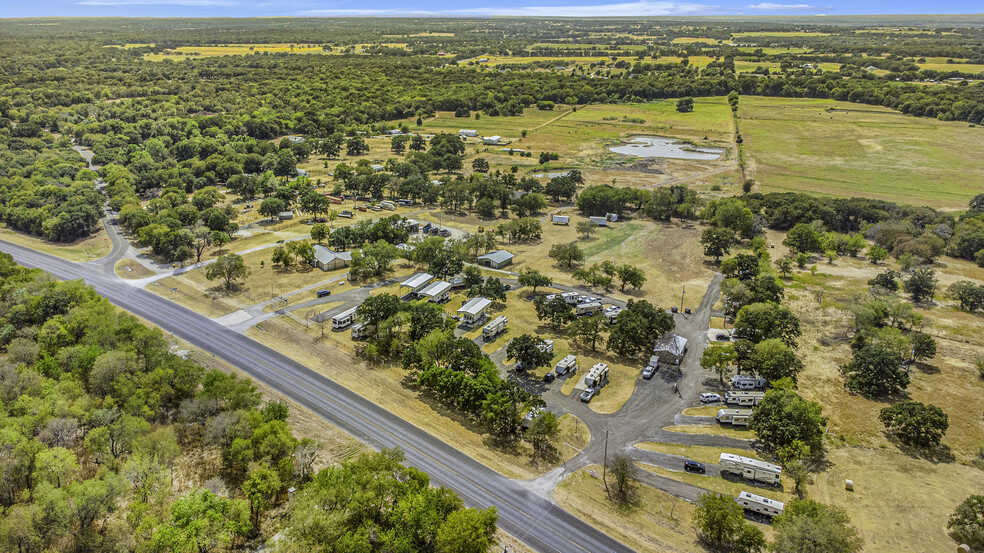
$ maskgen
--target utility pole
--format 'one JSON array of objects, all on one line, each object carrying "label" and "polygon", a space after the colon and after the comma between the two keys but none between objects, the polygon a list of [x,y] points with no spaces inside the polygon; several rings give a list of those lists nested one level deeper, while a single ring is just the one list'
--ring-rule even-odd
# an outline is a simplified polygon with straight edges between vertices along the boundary
[{"label": "utility pole", "polygon": [[681,314],[684,312],[684,301],[686,290],[685,286],[684,284],[682,293],[681,298],[680,310]]},{"label": "utility pole", "polygon": [[603,480],[607,496],[610,501],[611,499],[610,491],[607,484],[607,462],[608,440],[609,432],[607,429],[606,431],[605,448],[603,470]]}]

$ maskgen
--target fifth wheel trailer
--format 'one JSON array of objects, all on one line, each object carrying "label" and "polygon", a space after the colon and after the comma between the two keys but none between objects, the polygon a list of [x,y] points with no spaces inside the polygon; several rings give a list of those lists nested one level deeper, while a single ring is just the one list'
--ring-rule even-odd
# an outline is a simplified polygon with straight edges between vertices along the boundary
[{"label": "fifth wheel trailer", "polygon": [[784,508],[784,503],[744,491],[741,491],[736,501],[740,505],[747,510],[770,517],[775,517],[783,514]]},{"label": "fifth wheel trailer", "polygon": [[756,481],[774,485],[779,485],[782,471],[781,467],[777,465],[756,459],[749,458],[729,453],[721,453],[719,459],[719,465],[721,470],[737,474],[748,480]]},{"label": "fifth wheel trailer", "polygon": [[765,394],[764,392],[747,391],[726,391],[724,400],[726,404],[742,406],[753,406],[758,404],[764,398]]},{"label": "fifth wheel trailer", "polygon": [[508,322],[508,318],[504,316],[499,316],[483,327],[483,336],[485,340],[490,340],[494,338],[504,331]]},{"label": "fifth wheel trailer", "polygon": [[723,424],[731,424],[734,426],[747,426],[752,416],[752,409],[719,409],[716,417],[716,421]]},{"label": "fifth wheel trailer", "polygon": [[334,315],[331,319],[332,327],[333,330],[340,330],[349,327],[355,322],[357,306]]}]

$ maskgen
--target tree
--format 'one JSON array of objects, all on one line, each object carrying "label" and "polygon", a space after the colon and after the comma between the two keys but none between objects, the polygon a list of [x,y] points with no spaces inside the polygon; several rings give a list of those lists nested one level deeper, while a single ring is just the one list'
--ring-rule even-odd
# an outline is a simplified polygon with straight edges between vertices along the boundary
[{"label": "tree", "polygon": [[217,258],[215,261],[207,266],[205,275],[208,280],[222,279],[227,290],[233,288],[239,280],[245,280],[250,273],[250,271],[242,257],[236,254],[227,254]]},{"label": "tree", "polygon": [[548,255],[559,263],[569,268],[573,267],[577,263],[583,262],[585,256],[583,251],[574,242],[566,244],[555,244],[551,246]]},{"label": "tree", "polygon": [[312,239],[316,241],[320,244],[324,241],[329,237],[330,233],[328,226],[322,223],[317,223],[311,227],[310,235]]},{"label": "tree", "polygon": [[711,344],[703,351],[700,363],[702,367],[708,370],[713,370],[718,374],[720,382],[724,385],[724,379],[731,367],[737,359],[737,355],[735,349],[734,344],[729,343],[727,344]]},{"label": "tree", "polygon": [[793,252],[802,253],[809,253],[818,252],[822,249],[821,235],[814,226],[804,223],[798,223],[788,231],[786,238],[783,240],[783,244],[790,248]]},{"label": "tree", "polygon": [[543,409],[532,421],[527,432],[527,438],[530,442],[533,449],[532,457],[534,461],[542,459],[549,462],[555,459],[558,453],[556,447],[554,447],[552,440],[556,438],[559,433],[559,426],[556,415]]},{"label": "tree", "polygon": [[223,246],[231,242],[231,237],[225,232],[214,230],[211,233],[211,244],[219,250],[221,250]]},{"label": "tree", "polygon": [[734,336],[755,343],[772,338],[778,338],[791,347],[796,347],[796,340],[801,334],[799,321],[787,307],[770,302],[765,303],[753,303],[740,308],[735,319],[734,328]]},{"label": "tree", "polygon": [[775,381],[784,378],[790,378],[795,382],[803,364],[792,349],[781,340],[777,338],[771,338],[755,344],[754,348],[748,360],[743,364],[743,368],[751,371],[771,381]]},{"label": "tree", "polygon": [[532,288],[532,291],[535,295],[537,287],[544,286],[549,286],[553,283],[551,278],[531,268],[524,268],[520,273],[518,280],[519,286],[524,287],[528,286]]},{"label": "tree", "polygon": [[262,464],[257,464],[251,470],[247,479],[242,486],[243,493],[249,503],[251,524],[254,534],[258,532],[260,515],[267,510],[281,489],[281,480],[275,471]]},{"label": "tree", "polygon": [[877,264],[885,259],[889,256],[889,252],[884,248],[876,244],[874,244],[868,248],[867,255],[869,259],[873,264]]},{"label": "tree", "polygon": [[474,509],[459,509],[450,513],[438,529],[434,540],[436,553],[485,553],[490,550],[496,532],[497,512],[495,506],[484,510]]},{"label": "tree", "polygon": [[577,183],[569,174],[567,175],[551,179],[544,188],[545,195],[552,197],[556,203],[562,200],[569,200],[574,197],[577,191]]},{"label": "tree", "polygon": [[596,351],[596,344],[602,334],[605,327],[604,323],[605,319],[603,315],[599,313],[574,318],[573,323],[569,326],[568,331],[569,336],[583,347],[590,347],[592,351]]},{"label": "tree", "polygon": [[869,344],[853,352],[853,360],[840,368],[846,379],[845,385],[848,389],[869,398],[885,397],[905,390],[909,383],[909,375],[903,364],[902,356],[896,351],[876,344]]},{"label": "tree", "polygon": [[607,470],[615,479],[615,483],[610,498],[620,505],[629,505],[636,501],[636,473],[637,469],[633,461],[628,455],[619,453],[612,456],[607,465]]},{"label": "tree", "polygon": [[694,107],[694,101],[692,97],[685,97],[679,99],[676,104],[676,108],[678,112],[684,113],[688,113],[693,111]]},{"label": "tree", "polygon": [[472,168],[474,172],[481,173],[489,173],[489,165],[488,161],[483,158],[475,158],[472,163]]},{"label": "tree", "polygon": [[381,239],[371,244],[365,244],[360,251],[353,252],[350,267],[350,274],[356,278],[365,278],[383,276],[389,269],[391,264],[398,256],[400,250],[385,240]]},{"label": "tree", "polygon": [[879,415],[879,419],[885,426],[887,431],[895,436],[904,445],[920,448],[933,448],[939,446],[942,439],[948,427],[948,418],[941,408],[931,404],[925,404],[915,401],[905,401],[882,409]]},{"label": "tree", "polygon": [[868,282],[869,287],[874,288],[873,293],[882,294],[892,293],[898,290],[898,279],[901,273],[891,270],[887,270],[872,278]]},{"label": "tree", "polygon": [[792,272],[792,261],[789,257],[784,257],[776,260],[775,265],[777,270],[779,271],[783,278],[789,278],[789,276]]},{"label": "tree", "polygon": [[583,241],[596,234],[597,230],[597,225],[589,221],[580,221],[575,226],[576,231]]},{"label": "tree", "polygon": [[714,257],[716,262],[720,262],[720,256],[728,254],[735,240],[735,234],[734,230],[720,227],[709,227],[703,231],[700,241],[704,249],[705,256]]},{"label": "tree", "polygon": [[692,521],[699,539],[712,549],[737,553],[754,553],[762,551],[766,545],[764,534],[757,528],[745,522],[743,509],[732,496],[710,492],[699,496]]},{"label": "tree", "polygon": [[251,530],[248,507],[245,501],[225,499],[206,489],[195,489],[170,505],[171,520],[155,529],[151,542],[158,551],[184,551],[205,552],[210,551],[239,537],[245,537]]},{"label": "tree", "polygon": [[978,285],[971,281],[958,281],[950,286],[947,291],[947,295],[951,298],[959,302],[961,308],[973,312],[984,308],[984,285]]},{"label": "tree", "polygon": [[621,311],[612,326],[607,345],[610,350],[620,355],[633,356],[651,353],[654,339],[674,329],[675,325],[672,315],[661,309],[657,309],[646,300],[634,301],[630,300],[627,304],[625,309]]},{"label": "tree", "polygon": [[261,215],[272,218],[277,216],[286,209],[286,204],[281,198],[270,197],[272,198],[267,198],[262,201],[258,210]]},{"label": "tree", "polygon": [[348,139],[346,143],[346,154],[349,156],[360,156],[369,152],[369,147],[361,135],[355,135]]},{"label": "tree", "polygon": [[915,269],[909,278],[904,281],[903,287],[905,292],[909,294],[913,302],[920,303],[927,299],[931,299],[936,287],[937,280],[935,276],[935,271],[931,269]]},{"label": "tree", "polygon": [[862,550],[863,542],[855,528],[851,525],[849,517],[844,510],[838,507],[824,505],[808,499],[797,499],[786,504],[783,514],[773,519],[773,527],[775,534],[773,549],[777,552],[816,553],[857,553]]},{"label": "tree", "polygon": [[548,352],[546,348],[546,342],[542,339],[526,334],[524,334],[511,340],[508,345],[506,350],[507,358],[517,359],[517,369],[534,371],[540,367],[549,365],[552,358],[552,353]]},{"label": "tree", "polygon": [[76,455],[73,451],[60,447],[45,448],[38,452],[34,459],[34,468],[32,476],[32,481],[35,489],[43,483],[47,483],[56,488],[61,488],[63,484],[67,484],[73,472],[78,468]]},{"label": "tree", "polygon": [[930,335],[920,332],[916,332],[910,336],[912,356],[914,360],[920,360],[929,359],[936,356],[937,351],[937,347],[935,339]]},{"label": "tree", "polygon": [[473,265],[464,266],[463,272],[462,283],[465,289],[470,289],[477,286],[482,286],[484,279],[479,268]]},{"label": "tree", "polygon": [[385,293],[368,296],[357,308],[357,314],[360,320],[369,327],[376,327],[382,322],[399,312],[402,306],[400,298],[392,294]]},{"label": "tree", "polygon": [[549,320],[551,328],[556,330],[573,321],[577,318],[573,311],[571,305],[567,303],[563,297],[558,294],[548,302],[543,295],[538,295],[534,300],[534,306],[539,320]]},{"label": "tree", "polygon": [[197,227],[193,230],[194,241],[193,245],[196,255],[196,262],[200,262],[205,249],[211,245],[212,239],[212,231],[206,226],[202,225]]},{"label": "tree", "polygon": [[392,137],[391,142],[391,151],[398,154],[401,154],[405,152],[407,143],[410,138],[406,135],[397,135]]},{"label": "tree", "polygon": [[948,535],[958,543],[969,545],[973,551],[984,551],[984,495],[971,495],[959,505],[951,515],[947,524]]},{"label": "tree", "polygon": [[284,246],[277,246],[272,250],[271,259],[272,263],[281,265],[285,269],[289,269],[293,264],[295,260],[293,250]]},{"label": "tree", "polygon": [[774,452],[797,441],[801,442],[814,452],[821,451],[824,428],[827,421],[823,418],[821,404],[803,399],[792,390],[771,390],[755,408],[753,416],[748,427],[755,432],[758,439],[769,450]]},{"label": "tree", "polygon": [[647,279],[643,270],[628,264],[623,264],[618,266],[616,273],[620,281],[620,290],[624,291],[626,286],[629,285],[637,289],[641,288]]}]

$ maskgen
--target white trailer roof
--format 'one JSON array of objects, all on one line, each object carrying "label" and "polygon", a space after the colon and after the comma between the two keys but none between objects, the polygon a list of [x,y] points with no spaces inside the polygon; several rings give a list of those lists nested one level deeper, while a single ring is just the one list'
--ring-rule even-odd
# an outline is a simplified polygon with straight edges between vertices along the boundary
[{"label": "white trailer roof", "polygon": [[409,287],[415,290],[421,287],[434,278],[433,276],[428,273],[419,273],[412,276],[408,279],[401,283],[401,287]]},{"label": "white trailer roof", "polygon": [[355,315],[358,308],[355,307],[341,312],[333,316],[331,320],[342,320],[351,317]]},{"label": "white trailer roof", "polygon": [[743,499],[770,506],[780,510],[784,510],[784,503],[782,502],[761,496],[745,491],[741,491],[739,495],[739,499]]},{"label": "white trailer roof", "polygon": [[777,465],[756,459],[750,458],[728,453],[721,453],[720,455],[719,462],[729,461],[745,465],[759,469],[777,473],[781,473],[783,467]]},{"label": "white trailer roof", "polygon": [[478,297],[470,300],[457,310],[457,313],[462,314],[476,315],[481,313],[491,305],[491,301],[485,298]]}]

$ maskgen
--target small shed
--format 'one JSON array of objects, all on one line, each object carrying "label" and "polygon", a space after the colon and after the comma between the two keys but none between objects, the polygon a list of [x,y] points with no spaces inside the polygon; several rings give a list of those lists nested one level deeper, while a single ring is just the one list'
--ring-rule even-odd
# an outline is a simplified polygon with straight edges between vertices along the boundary
[{"label": "small shed", "polygon": [[289,220],[293,219],[294,215],[293,211],[284,211],[278,214],[278,216],[280,220]]},{"label": "small shed", "polygon": [[407,293],[416,294],[425,288],[434,278],[434,276],[428,273],[417,273],[400,284],[400,292],[404,294],[404,288],[408,289]]},{"label": "small shed", "polygon": [[569,225],[569,216],[563,215],[552,215],[552,223],[556,225]]},{"label": "small shed", "polygon": [[439,303],[448,300],[450,297],[451,283],[444,281],[435,281],[430,284],[417,293],[418,297],[422,299],[425,298],[431,302]]},{"label": "small shed", "polygon": [[383,165],[377,164],[371,164],[370,167],[374,172],[382,172],[385,168]]},{"label": "small shed", "polygon": [[460,137],[478,137],[479,135],[478,130],[468,129],[460,129],[458,133]]},{"label": "small shed", "polygon": [[496,250],[478,257],[477,260],[480,265],[486,266],[492,268],[499,269],[511,264],[514,257],[514,255],[504,250]]},{"label": "small shed", "polygon": [[657,341],[654,347],[654,354],[658,356],[661,362],[678,365],[687,352],[687,339],[675,333],[666,333]]},{"label": "small shed", "polygon": [[310,264],[324,271],[334,270],[350,266],[352,253],[351,251],[341,252],[334,251],[322,245],[314,245],[314,258]]},{"label": "small shed", "polygon": [[500,143],[501,137],[497,135],[489,136],[482,138],[484,144],[490,145],[494,145]]},{"label": "small shed", "polygon": [[400,129],[391,129],[386,131],[386,134],[389,135],[393,136],[402,135],[403,133],[404,132]]},{"label": "small shed", "polygon": [[607,217],[601,216],[592,216],[588,218],[590,222],[598,226],[608,226],[608,221]]},{"label": "small shed", "polygon": [[486,298],[478,297],[470,300],[457,310],[463,324],[472,325],[478,324],[484,320],[487,311],[492,302]]}]

